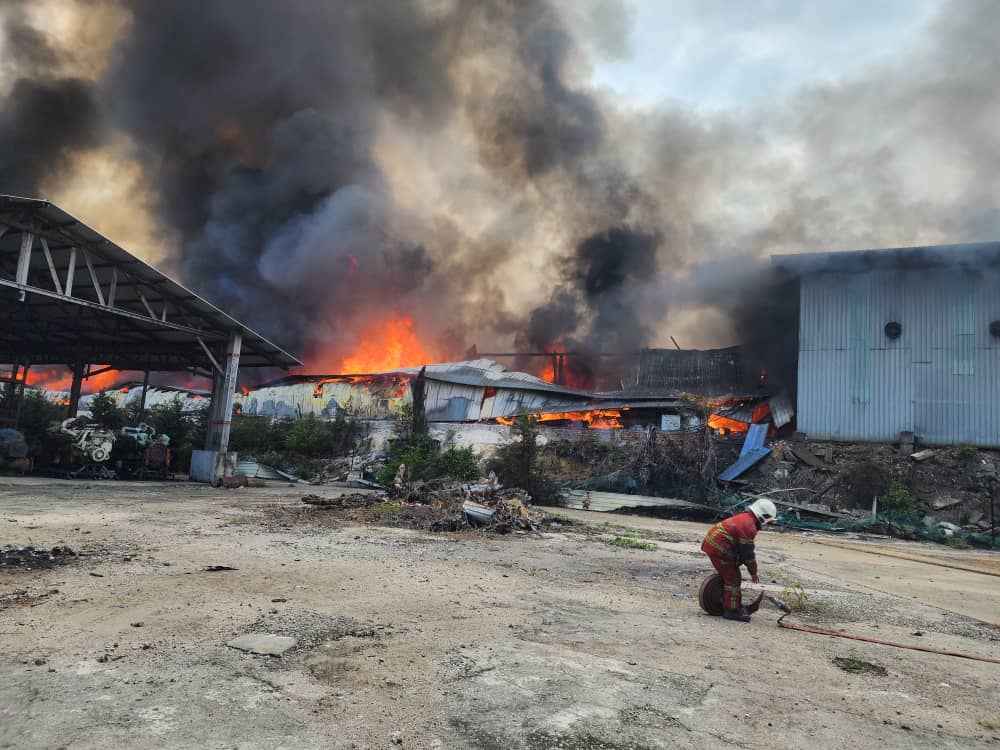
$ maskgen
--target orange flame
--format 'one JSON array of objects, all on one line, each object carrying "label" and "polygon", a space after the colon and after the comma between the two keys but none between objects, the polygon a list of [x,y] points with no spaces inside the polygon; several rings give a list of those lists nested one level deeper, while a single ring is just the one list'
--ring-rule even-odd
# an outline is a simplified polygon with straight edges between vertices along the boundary
[{"label": "orange flame", "polygon": [[[707,421],[709,427],[716,430],[739,434],[746,433],[749,428],[749,423],[734,419],[718,414],[712,414]],[[765,402],[755,406],[751,415],[751,423],[758,424],[763,422],[769,418],[771,414],[769,404]],[[769,428],[769,433],[773,430],[773,426]]]},{"label": "orange flame", "polygon": [[[556,382],[556,375],[553,361],[550,360],[544,368],[540,376],[541,379],[552,384]],[[557,345],[552,347],[547,347],[546,350],[555,353],[560,353],[564,352],[564,348]]]},{"label": "orange flame", "polygon": [[745,422],[714,414],[709,417],[707,421],[710,428],[720,431],[727,431],[733,433],[743,433],[747,432],[749,425]]},{"label": "orange flame", "polygon": [[[548,413],[533,415],[532,418],[539,422],[570,421],[582,421],[591,429],[617,429],[623,426],[620,420],[621,412],[628,409],[600,409],[574,412]],[[496,421],[501,424],[512,426],[515,422],[515,417],[497,417]]]},{"label": "orange flame", "polygon": [[[586,390],[592,386],[587,377],[576,371],[571,365],[570,359],[561,356],[560,380],[562,385],[583,390]],[[557,379],[553,360],[549,360],[539,377],[547,382],[556,383]],[[562,343],[546,347],[546,351],[556,355],[565,354],[566,350]]]},{"label": "orange flame", "polygon": [[[33,387],[43,388],[50,391],[69,391],[72,386],[72,375],[66,368],[50,367],[43,370],[29,370],[27,374],[26,385]],[[109,370],[93,376],[83,381],[81,392],[86,394],[93,393],[112,387],[122,374],[119,370]],[[96,365],[93,369],[102,369],[101,365]]]},{"label": "orange flame", "polygon": [[340,373],[370,373],[409,367],[415,367],[440,360],[417,336],[414,320],[410,316],[401,315],[370,324],[362,331],[361,340],[354,352],[345,357],[335,359],[328,356],[322,356],[309,364],[310,370],[324,369]]}]

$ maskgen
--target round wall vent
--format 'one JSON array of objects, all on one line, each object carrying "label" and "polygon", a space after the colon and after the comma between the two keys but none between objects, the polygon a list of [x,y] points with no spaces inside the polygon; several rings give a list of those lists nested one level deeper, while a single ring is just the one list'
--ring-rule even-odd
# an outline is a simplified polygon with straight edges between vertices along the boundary
[{"label": "round wall vent", "polygon": [[892,320],[886,324],[884,328],[885,335],[890,339],[898,339],[901,334],[902,330],[901,324]]}]

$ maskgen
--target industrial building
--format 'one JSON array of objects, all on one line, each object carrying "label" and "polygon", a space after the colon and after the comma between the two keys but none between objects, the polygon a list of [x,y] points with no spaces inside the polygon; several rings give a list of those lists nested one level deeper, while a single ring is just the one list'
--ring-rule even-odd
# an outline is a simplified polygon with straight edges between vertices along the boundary
[{"label": "industrial building", "polygon": [[775,268],[798,279],[797,428],[811,439],[882,442],[906,441],[911,432],[919,443],[930,445],[964,444],[985,447],[1000,447],[1000,243],[957,245],[773,256]]}]

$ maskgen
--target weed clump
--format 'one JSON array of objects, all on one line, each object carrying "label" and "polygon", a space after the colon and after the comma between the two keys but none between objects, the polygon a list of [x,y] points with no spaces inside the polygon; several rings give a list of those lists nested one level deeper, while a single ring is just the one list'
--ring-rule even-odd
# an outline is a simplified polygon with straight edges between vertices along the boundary
[{"label": "weed clump", "polygon": [[837,657],[832,660],[834,664],[844,671],[857,674],[871,674],[879,676],[887,676],[888,672],[886,668],[859,658],[853,657]]}]

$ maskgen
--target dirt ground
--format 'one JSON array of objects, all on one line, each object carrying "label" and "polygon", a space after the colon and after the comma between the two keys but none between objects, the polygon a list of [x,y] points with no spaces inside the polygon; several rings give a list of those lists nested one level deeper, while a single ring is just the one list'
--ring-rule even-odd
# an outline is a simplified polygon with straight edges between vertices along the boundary
[{"label": "dirt ground", "polygon": [[[0,544],[67,545],[90,556],[44,570],[0,570],[0,748],[380,748],[585,749],[706,748],[975,748],[1000,746],[1000,665],[779,629],[776,610],[763,608],[748,625],[707,617],[697,608],[697,586],[710,567],[698,547],[704,524],[559,510],[588,524],[499,537],[479,533],[439,534],[352,524],[289,522],[274,506],[300,507],[301,487],[280,485],[227,491],[186,484],[1,479]],[[803,603],[793,622],[1000,659],[1000,581],[992,553],[766,531],[757,544],[767,589]],[[293,636],[299,644],[281,658],[245,654],[224,644],[251,631]],[[608,545],[627,528],[657,546],[653,551]],[[875,664],[873,672],[844,672],[836,657]],[[214,564],[238,569],[209,572]]]}]

